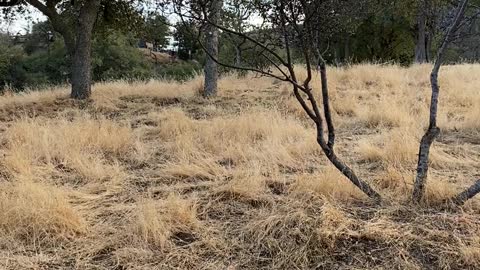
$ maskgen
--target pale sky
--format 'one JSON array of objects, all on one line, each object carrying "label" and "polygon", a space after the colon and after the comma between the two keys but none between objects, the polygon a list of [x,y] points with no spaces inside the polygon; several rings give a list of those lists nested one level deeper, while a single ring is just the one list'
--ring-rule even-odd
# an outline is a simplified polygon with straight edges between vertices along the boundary
[{"label": "pale sky", "polygon": [[[20,33],[24,34],[29,31],[34,23],[47,20],[46,16],[45,16],[40,12],[32,6],[28,6],[29,13],[31,18],[26,18],[26,16],[20,16],[13,20],[9,21],[5,21],[5,19],[0,16],[0,32],[8,32],[12,34]],[[252,25],[257,25],[261,24],[262,20],[259,16],[252,16],[249,20]],[[169,15],[169,20],[173,23],[179,19],[175,17],[177,16]]]},{"label": "pale sky", "polygon": [[28,9],[30,13],[30,18],[27,19],[25,16],[19,16],[11,21],[7,21],[3,18],[0,17],[0,26],[1,32],[8,32],[12,34],[15,34],[19,32],[23,33],[23,34],[27,32],[27,28],[29,30],[35,22],[41,21],[45,21],[46,17],[33,7],[29,6],[28,5]]}]

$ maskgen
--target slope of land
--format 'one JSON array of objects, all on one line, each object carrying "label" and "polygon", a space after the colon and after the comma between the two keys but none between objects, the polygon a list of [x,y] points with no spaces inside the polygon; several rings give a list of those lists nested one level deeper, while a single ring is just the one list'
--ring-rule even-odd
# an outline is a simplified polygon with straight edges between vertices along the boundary
[{"label": "slope of land", "polygon": [[386,197],[384,205],[375,206],[327,162],[315,141],[314,129],[291,94],[289,86],[278,81],[252,75],[241,79],[232,74],[221,79],[219,96],[208,100],[199,97],[202,79],[198,78],[184,83],[156,81],[130,84],[125,82],[96,84],[91,102],[75,102],[68,99],[67,89],[59,88],[19,95],[0,96],[0,269],[398,269],[478,269],[480,265],[480,199],[476,198],[460,209],[444,210],[441,202],[480,178],[480,65],[448,66],[442,69],[439,122],[442,132],[431,153],[431,168],[425,201],[420,205],[409,204],[419,141],[428,119],[429,85],[429,65],[417,66],[406,69],[395,66],[360,65],[345,69],[329,68],[329,78],[338,142],[338,152],[362,177],[373,185]]}]

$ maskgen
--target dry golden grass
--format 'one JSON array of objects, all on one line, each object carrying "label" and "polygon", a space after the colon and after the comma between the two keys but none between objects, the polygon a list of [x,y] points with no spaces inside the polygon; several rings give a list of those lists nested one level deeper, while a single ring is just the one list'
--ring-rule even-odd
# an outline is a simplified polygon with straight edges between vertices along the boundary
[{"label": "dry golden grass", "polygon": [[296,176],[294,181],[292,184],[292,192],[311,193],[329,198],[329,199],[346,201],[366,199],[365,195],[358,190],[355,186],[351,185],[348,181],[337,169],[330,165],[326,168],[322,168],[320,172],[313,174],[300,174]]},{"label": "dry golden grass", "polygon": [[[442,203],[477,178],[480,169],[479,78],[480,64],[442,67],[439,124],[443,131],[431,150],[431,164],[424,203],[411,206],[409,199],[414,178],[418,146],[428,119],[429,85],[429,64],[407,68],[366,64],[345,68],[328,69],[334,119],[337,129],[337,153],[364,179],[385,195],[387,204],[376,206],[327,161],[316,143],[314,128],[290,92],[288,84],[251,74],[244,78],[229,73],[220,80],[219,96],[206,100],[197,95],[202,86],[201,76],[187,82],[152,81],[144,83],[111,82],[95,84],[92,100],[87,102],[69,101],[65,87],[0,97],[0,269],[250,269],[478,269],[480,259],[480,200],[475,198],[461,210],[442,210]],[[314,90],[319,97],[319,77],[313,79]],[[306,76],[299,67],[300,76]]]},{"label": "dry golden grass", "polygon": [[192,202],[178,197],[178,195],[170,194],[165,200],[158,202],[151,199],[139,201],[136,211],[134,220],[132,222],[132,230],[133,234],[136,239],[155,246],[161,249],[166,248],[172,235],[179,232],[187,232],[191,233],[198,230],[200,223],[197,218],[196,205]]},{"label": "dry golden grass", "polygon": [[56,240],[73,238],[78,234],[82,234],[86,232],[86,223],[82,216],[72,206],[65,197],[64,192],[48,185],[20,181],[15,183],[2,183],[0,187],[0,193],[1,197],[0,206],[0,230],[3,234],[12,235],[16,238],[31,244],[39,244]]}]

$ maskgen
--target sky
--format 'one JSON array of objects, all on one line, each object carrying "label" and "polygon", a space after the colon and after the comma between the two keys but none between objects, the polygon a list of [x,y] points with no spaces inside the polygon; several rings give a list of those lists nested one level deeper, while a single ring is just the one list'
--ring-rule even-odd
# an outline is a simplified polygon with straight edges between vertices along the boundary
[{"label": "sky", "polygon": [[28,6],[30,13],[30,19],[26,16],[22,17],[18,17],[10,21],[6,21],[4,18],[0,17],[0,32],[7,32],[13,34],[19,33],[25,34],[32,26],[36,22],[41,21],[45,21],[46,17],[34,8],[30,6]]},{"label": "sky", "polygon": [[[21,33],[22,34],[26,34],[31,28],[34,23],[47,20],[46,16],[45,16],[40,12],[32,6],[28,6],[27,8],[29,11],[30,17],[25,16],[16,18],[11,21],[5,21],[5,19],[0,16],[0,32],[7,32],[13,34]],[[260,17],[252,16],[249,20],[250,24],[257,25],[261,24],[262,20]],[[168,17],[171,22],[175,22],[179,19],[175,16],[171,15]]]}]

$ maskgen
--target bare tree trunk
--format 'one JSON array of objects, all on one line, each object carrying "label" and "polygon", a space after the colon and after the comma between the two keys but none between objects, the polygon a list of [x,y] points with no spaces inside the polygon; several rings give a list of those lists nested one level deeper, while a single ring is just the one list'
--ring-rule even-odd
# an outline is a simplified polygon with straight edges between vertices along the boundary
[{"label": "bare tree trunk", "polygon": [[234,46],[235,50],[235,65],[238,66],[242,66],[242,57],[241,50],[240,46],[236,46],[238,45]]},{"label": "bare tree trunk", "polygon": [[415,63],[423,63],[427,62],[426,41],[426,6],[426,0],[423,0],[417,17],[417,30],[415,43],[415,60],[414,58]]},{"label": "bare tree trunk", "polygon": [[[205,46],[207,51],[207,55],[204,70],[205,81],[204,82],[204,91],[203,96],[208,97],[215,96],[217,92],[218,68],[216,61],[212,58],[218,59],[218,37],[219,33],[218,28],[211,24],[208,24],[206,31],[206,42]],[[221,10],[223,4],[223,0],[214,0],[210,9],[209,15],[211,20],[213,24],[218,24]]]},{"label": "bare tree trunk", "polygon": [[82,6],[76,28],[76,41],[72,64],[71,82],[72,86],[71,97],[75,99],[86,99],[90,97],[91,93],[91,58],[92,36],[93,27],[95,23],[100,4],[100,0],[89,0]]},{"label": "bare tree trunk", "polygon": [[441,45],[437,53],[437,56],[431,74],[431,79],[430,77],[432,91],[430,107],[429,127],[421,140],[418,157],[417,171],[412,198],[416,202],[420,202],[424,196],[426,179],[427,179],[428,169],[429,150],[433,142],[439,134],[440,130],[436,125],[438,106],[439,93],[438,74],[443,61],[443,57],[446,49],[459,25],[462,20],[468,1],[469,0],[463,0],[457,9],[455,18],[454,20],[448,29]]},{"label": "bare tree trunk", "polygon": [[[323,123],[320,121],[316,122],[317,128],[317,141],[327,157],[338,170],[345,176],[356,186],[369,197],[373,199],[377,203],[381,202],[381,195],[374,190],[369,184],[358,177],[352,169],[336,156],[334,151],[335,137],[335,131],[329,103],[329,95],[327,77],[325,62],[321,60],[319,67],[320,76],[321,80],[322,96],[324,115],[328,133],[328,140],[325,141],[323,133]],[[310,99],[314,99],[314,97],[309,96]],[[316,106],[316,104],[312,104],[312,106]]]},{"label": "bare tree trunk", "polygon": [[431,50],[432,46],[432,41],[433,35],[431,31],[430,31],[426,33],[426,42],[425,47],[426,45],[425,52],[425,57],[426,62],[431,62],[432,60]]},{"label": "bare tree trunk", "polygon": [[345,36],[345,38],[344,43],[345,41],[344,48],[344,64],[348,64],[348,63],[350,60],[350,34],[347,33]]}]

